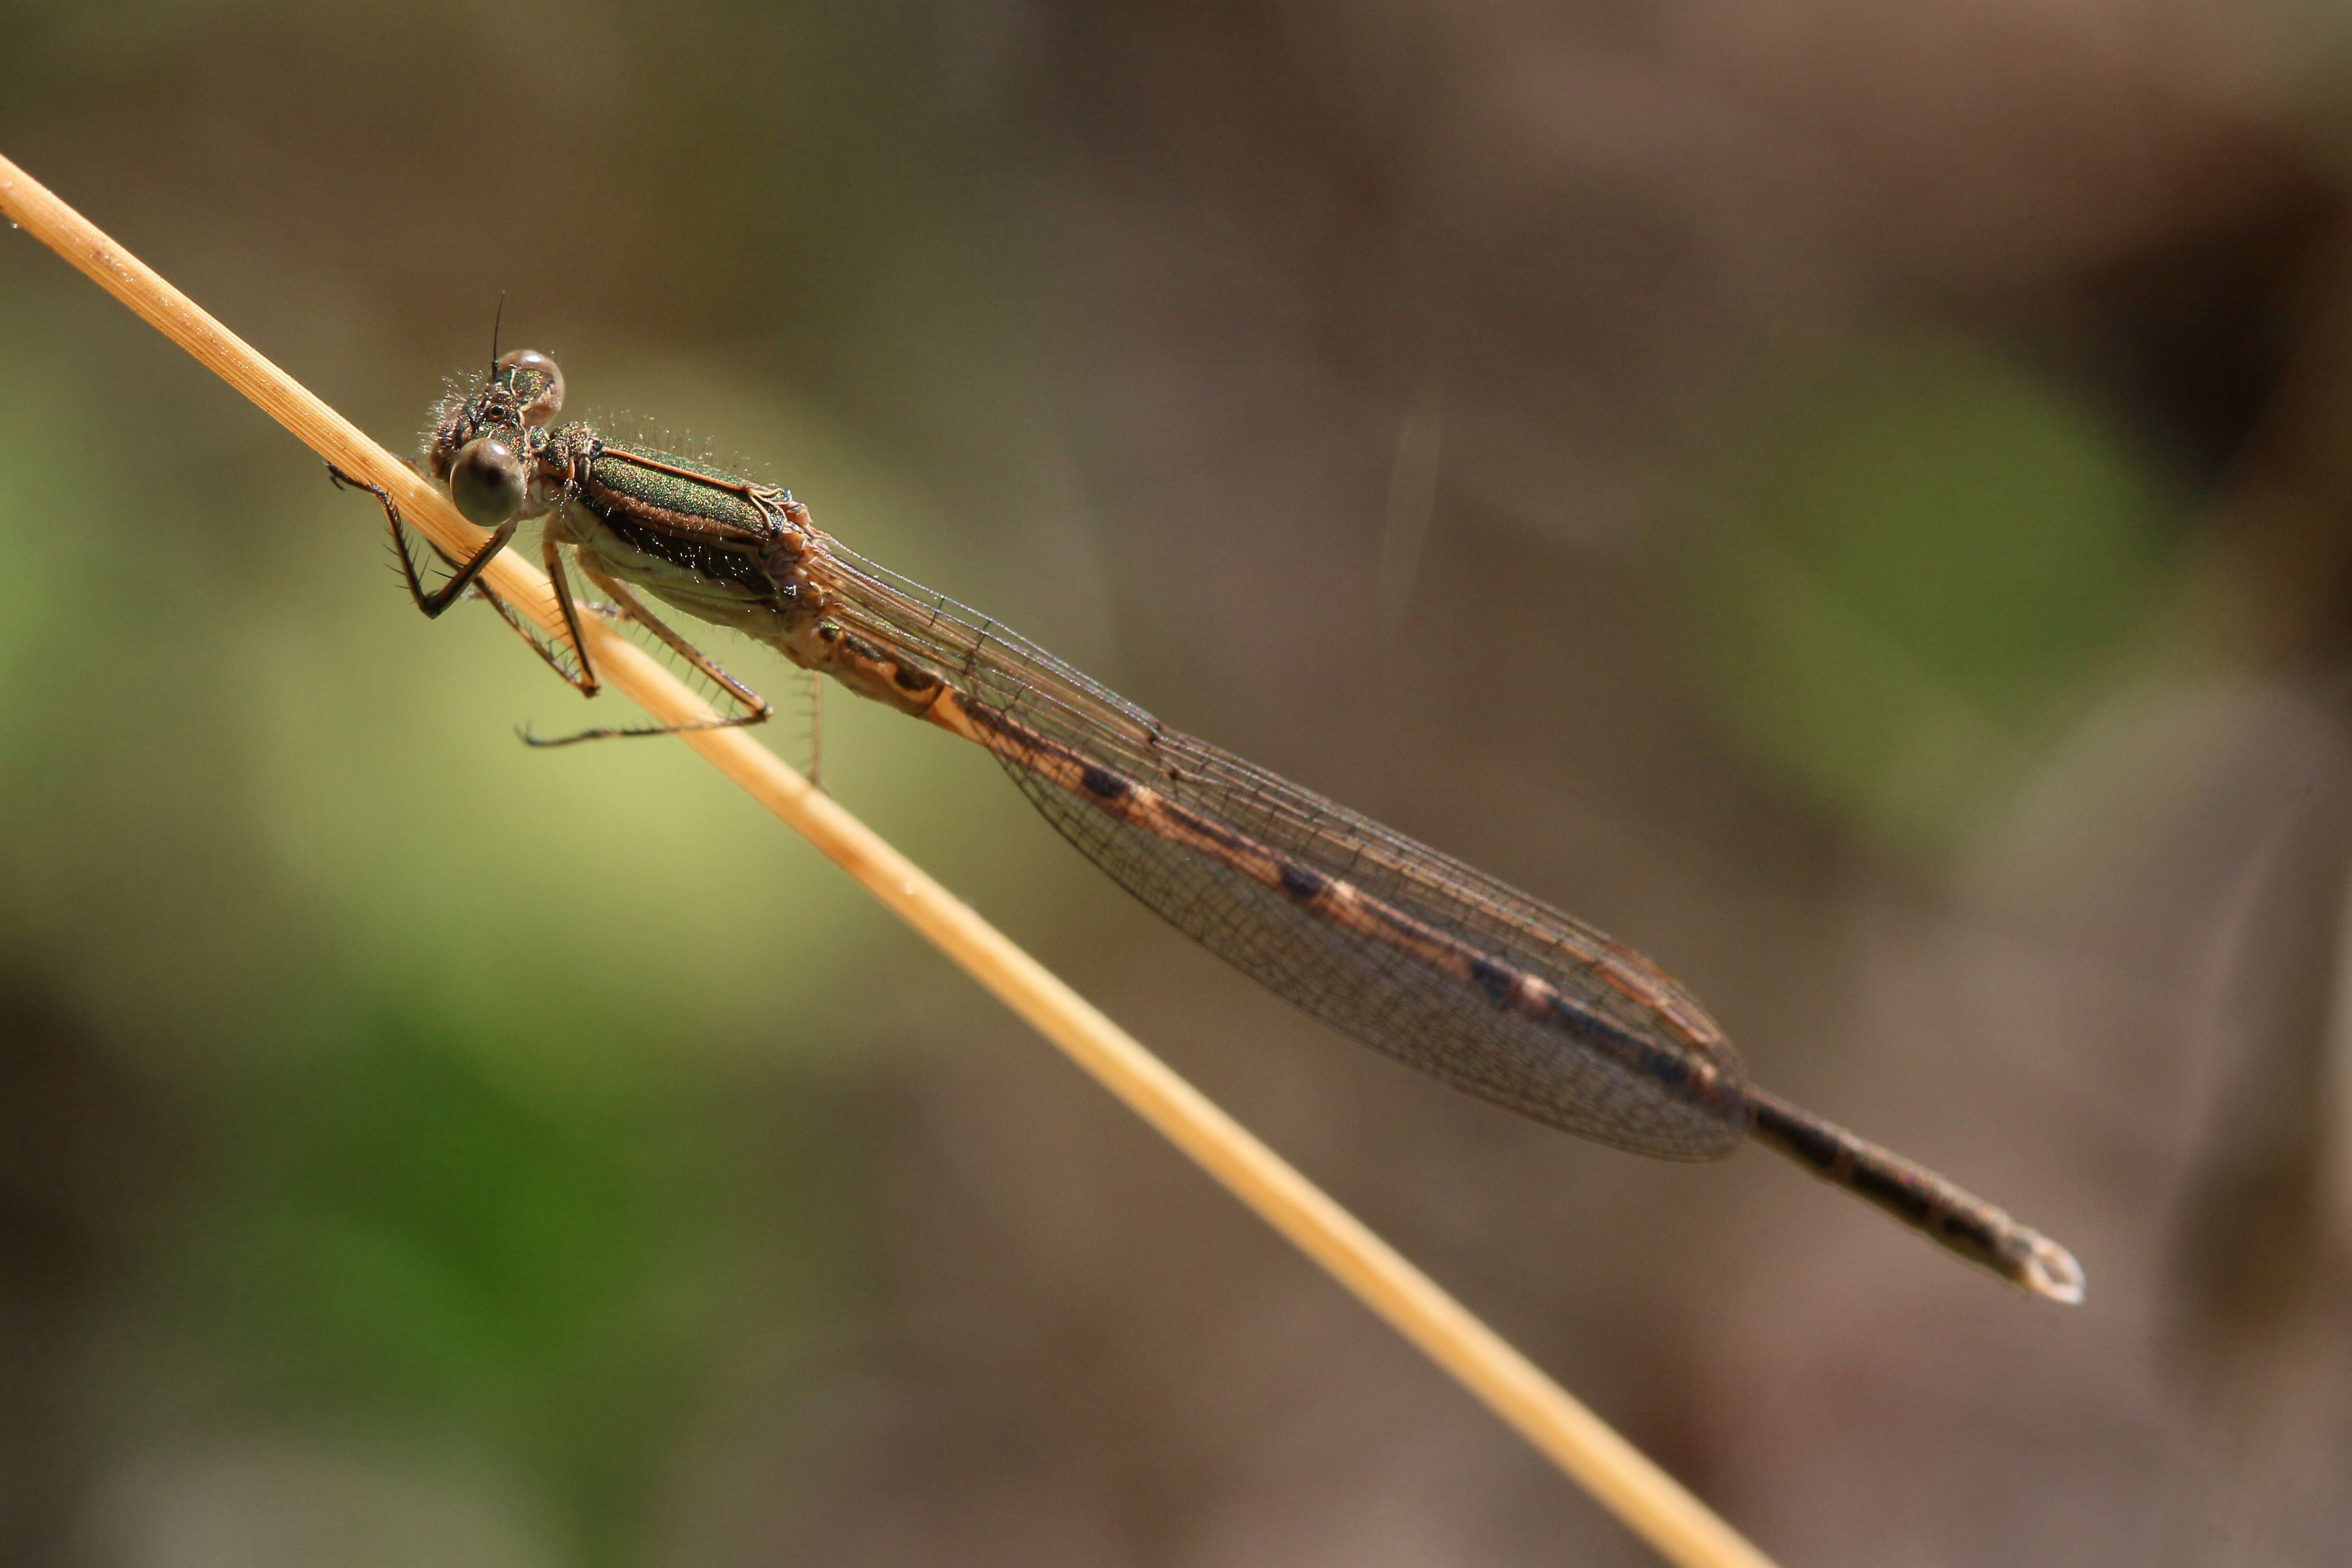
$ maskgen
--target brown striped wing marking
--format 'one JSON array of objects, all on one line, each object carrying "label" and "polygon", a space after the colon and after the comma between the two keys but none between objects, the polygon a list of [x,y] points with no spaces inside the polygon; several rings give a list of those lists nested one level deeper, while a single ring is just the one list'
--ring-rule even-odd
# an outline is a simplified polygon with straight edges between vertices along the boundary
[{"label": "brown striped wing marking", "polygon": [[886,654],[938,674],[948,685],[925,716],[990,748],[1037,809],[1076,847],[1161,917],[1298,1006],[1408,1066],[1546,1124],[1651,1156],[1698,1160],[1723,1155],[1748,1135],[1751,1112],[1743,1068],[1721,1033],[1689,994],[1641,956],[1509,886],[1219,749],[1180,732],[989,620],[817,536],[804,569],[843,626]]}]

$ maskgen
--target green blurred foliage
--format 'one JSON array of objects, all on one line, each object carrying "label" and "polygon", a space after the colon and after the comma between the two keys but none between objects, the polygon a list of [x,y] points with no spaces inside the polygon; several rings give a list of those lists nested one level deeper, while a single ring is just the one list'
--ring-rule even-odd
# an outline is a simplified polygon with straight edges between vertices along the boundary
[{"label": "green blurred foliage", "polygon": [[1717,494],[1676,573],[1705,689],[1728,727],[1770,763],[1885,848],[1936,852],[1969,830],[2151,641],[2188,504],[2149,460],[2064,385],[1981,344],[1948,337],[1889,336],[1846,343],[1760,374],[1725,420]]},{"label": "green blurred foliage", "polygon": [[746,1126],[703,1081],[655,1079],[638,1094],[551,1094],[497,1076],[464,1053],[477,1043],[394,1009],[344,1049],[247,1076],[234,1100],[235,1155],[222,1201],[198,1222],[190,1250],[194,1302],[251,1371],[236,1398],[249,1415],[475,1450],[526,1479],[586,1559],[632,1560],[677,1443],[733,1345],[819,1342],[857,1288],[840,1218],[858,1163],[837,1092],[804,1083],[771,1152],[751,1153]]},{"label": "green blurred foliage", "polygon": [[[35,244],[0,238],[0,952],[159,1096],[182,1136],[215,1155],[121,1273],[131,1304],[70,1308],[130,1369],[115,1456],[258,1432],[359,1433],[417,1454],[457,1445],[516,1477],[569,1556],[634,1561],[682,1444],[754,1391],[762,1442],[796,1420],[795,1388],[774,1369],[856,1335],[865,1274],[858,1108],[889,1037],[971,994],[835,870],[679,748],[622,744],[533,756],[514,737],[621,717],[580,704],[485,613],[425,623],[397,588],[380,512],[329,484],[316,459]],[[1026,353],[1018,240],[984,184],[992,137],[952,83],[986,48],[941,67],[935,19],[921,7],[0,6],[0,144],[385,441],[404,451],[445,377],[475,363],[503,291],[508,331],[565,363],[577,413],[703,450],[793,489],[864,550],[978,596],[1050,555],[1069,519],[1059,474],[1001,368]],[[1053,879],[1015,876],[1051,836],[969,747],[839,701],[826,714],[828,782],[945,875],[1009,913],[1053,907]],[[798,760],[807,739],[794,676],[770,655],[720,637],[719,655],[778,700],[772,744]]]}]

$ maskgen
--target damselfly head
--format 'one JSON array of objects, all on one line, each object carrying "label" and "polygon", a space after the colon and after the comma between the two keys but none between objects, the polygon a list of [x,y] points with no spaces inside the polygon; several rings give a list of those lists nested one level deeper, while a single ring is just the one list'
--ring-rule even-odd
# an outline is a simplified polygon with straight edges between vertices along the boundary
[{"label": "damselfly head", "polygon": [[[536,445],[531,433],[544,429],[561,410],[564,389],[562,374],[552,359],[535,350],[518,350],[500,357],[475,390],[454,389],[436,409],[425,447],[425,467],[435,479],[454,483],[456,469],[467,452],[482,439],[500,437],[500,449],[512,458],[517,475],[522,472],[523,456]],[[504,461],[478,457],[470,466],[476,495],[486,507],[509,489],[503,475]]]}]

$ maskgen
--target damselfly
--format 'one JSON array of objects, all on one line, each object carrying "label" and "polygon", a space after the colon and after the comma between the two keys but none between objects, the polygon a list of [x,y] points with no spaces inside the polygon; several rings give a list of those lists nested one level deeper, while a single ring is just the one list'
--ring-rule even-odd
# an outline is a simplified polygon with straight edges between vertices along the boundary
[{"label": "damselfly", "polygon": [[[489,539],[436,590],[424,586],[411,537],[388,495],[378,489],[416,605],[432,616],[470,594],[484,598],[573,687],[592,697],[600,685],[581,629],[583,611],[633,621],[713,682],[736,709],[709,725],[757,724],[771,707],[659,619],[635,589],[698,618],[740,629],[805,669],[986,748],[1063,837],[1168,921],[1298,1006],[1398,1061],[1531,1120],[1636,1152],[1680,1161],[1718,1158],[1751,1136],[2014,1284],[2062,1302],[2082,1300],[2083,1272],[2067,1250],[1937,1175],[1751,1084],[1726,1036],[1689,994],[1646,958],[1491,877],[1160,721],[998,624],[845,549],[790,494],[691,459],[604,437],[584,422],[556,426],[564,380],[547,355],[524,350],[498,358],[478,391],[455,391],[436,409],[423,463]],[[477,579],[492,555],[536,517],[567,634],[546,638]],[[566,569],[565,552],[606,603],[581,599]],[[642,727],[589,730],[562,741],[676,731]]]}]

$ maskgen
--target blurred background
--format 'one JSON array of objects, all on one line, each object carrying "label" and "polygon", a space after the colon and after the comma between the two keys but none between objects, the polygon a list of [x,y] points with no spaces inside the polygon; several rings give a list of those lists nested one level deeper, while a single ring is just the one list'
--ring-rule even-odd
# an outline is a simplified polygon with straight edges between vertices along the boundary
[{"label": "blurred background", "polygon": [[[2077,1248],[2092,1285],[2072,1313],[2014,1296],[1760,1152],[1684,1168],[1585,1146],[1437,1089],[1306,1021],[1160,926],[1064,846],[976,750],[842,698],[826,705],[828,785],[1284,1150],[1773,1552],[1801,1563],[2320,1563],[2352,1552],[2352,1188],[2344,959],[2352,779],[2352,25],[2288,0],[1662,0],[585,5],[0,3],[0,147],[386,443],[405,450],[446,377],[476,374],[503,292],[505,341],[558,355],[577,411],[694,446],[793,489],[855,547],[1002,617],[1165,716],[1526,887],[1654,953],[1709,1002],[1764,1082],[1952,1174]],[[316,458],[28,238],[0,240],[0,1558],[68,1565],[1646,1563],[1629,1534],[796,840],[674,745],[527,753],[512,731],[590,719],[478,606],[428,625],[399,591],[375,508],[330,487]],[[795,675],[740,658],[783,710],[772,743],[805,756]]]}]

